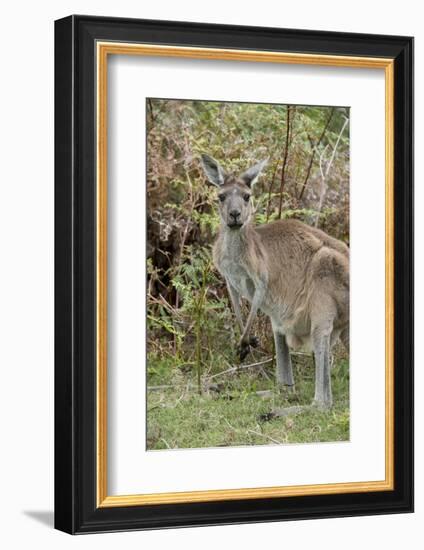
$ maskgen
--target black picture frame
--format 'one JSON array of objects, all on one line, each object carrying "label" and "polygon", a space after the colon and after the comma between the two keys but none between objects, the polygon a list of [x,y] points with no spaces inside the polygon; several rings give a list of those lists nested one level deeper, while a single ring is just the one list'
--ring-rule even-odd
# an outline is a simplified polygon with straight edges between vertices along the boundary
[{"label": "black picture frame", "polygon": [[[73,15],[55,22],[55,528],[72,534],[154,528],[241,523],[409,512],[413,511],[413,39],[409,37],[356,34],[300,30],[141,20]],[[98,508],[96,502],[96,164],[95,44],[98,40],[242,49],[351,56],[392,58],[395,64],[394,81],[394,270],[395,290],[394,301],[395,323],[394,356],[394,490],[356,493],[208,502]]]}]

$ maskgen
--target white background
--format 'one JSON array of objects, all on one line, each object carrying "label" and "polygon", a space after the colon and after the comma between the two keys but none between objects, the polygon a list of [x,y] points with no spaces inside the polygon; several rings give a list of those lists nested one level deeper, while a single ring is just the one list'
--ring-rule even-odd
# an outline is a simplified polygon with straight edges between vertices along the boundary
[{"label": "white background", "polygon": [[[419,154],[424,148],[423,120],[424,34],[419,3],[407,0],[372,3],[367,0],[357,0],[343,6],[337,1],[322,0],[318,2],[300,0],[294,3],[266,0],[252,5],[218,0],[211,3],[164,0],[158,3],[101,0],[85,2],[16,2],[3,8],[0,120],[1,138],[0,187],[1,258],[0,311],[1,332],[0,361],[2,377],[0,388],[1,427],[0,482],[0,542],[7,548],[37,547],[50,548],[160,548],[213,548],[234,546],[256,549],[265,544],[290,548],[356,549],[362,545],[388,548],[422,548],[422,528],[424,520],[424,403],[421,396],[424,381],[422,349],[417,348],[416,359],[416,491],[416,514],[408,515],[339,519],[119,534],[73,537],[52,530],[53,482],[53,147],[53,20],[72,13],[185,20],[358,32],[416,35],[416,149]],[[416,281],[423,280],[423,216],[418,216],[416,224]],[[424,329],[422,289],[416,286],[417,340],[421,340]],[[424,201],[421,182],[424,176],[423,166],[417,163],[416,178],[416,203],[419,207]]]},{"label": "white background", "polygon": [[[384,379],[385,365],[385,99],[384,70],[310,67],[286,65],[195,60],[114,56],[109,62],[108,130],[109,140],[108,171],[109,328],[108,333],[108,495],[333,483],[383,480],[385,473],[384,439],[385,435]],[[351,325],[350,390],[351,418],[349,442],[301,445],[266,445],[247,448],[222,448],[145,452],[145,256],[145,97],[168,97],[249,101],[327,105],[348,105],[351,111],[350,135],[351,195]],[[373,220],[373,231],[363,222],[364,218]]]}]

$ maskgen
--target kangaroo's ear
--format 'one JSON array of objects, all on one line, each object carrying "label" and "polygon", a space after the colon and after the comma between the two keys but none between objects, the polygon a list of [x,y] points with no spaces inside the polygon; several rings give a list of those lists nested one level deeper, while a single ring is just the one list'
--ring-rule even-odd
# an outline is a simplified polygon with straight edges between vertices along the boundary
[{"label": "kangaroo's ear", "polygon": [[240,176],[243,181],[250,187],[255,184],[261,172],[267,163],[269,159],[264,159],[250,168]]},{"label": "kangaroo's ear", "polygon": [[209,181],[214,185],[219,187],[219,186],[223,185],[226,174],[227,175],[225,171],[215,159],[208,155],[202,153],[201,157],[202,165],[205,173]]}]

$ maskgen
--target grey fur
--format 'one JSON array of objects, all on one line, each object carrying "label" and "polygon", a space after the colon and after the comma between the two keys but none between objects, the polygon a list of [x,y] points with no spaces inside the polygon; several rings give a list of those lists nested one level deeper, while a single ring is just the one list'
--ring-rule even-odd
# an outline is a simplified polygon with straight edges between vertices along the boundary
[{"label": "grey fur", "polygon": [[[255,227],[252,222],[253,209],[250,198],[252,184],[257,178],[266,161],[257,164],[238,178],[225,172],[218,162],[204,154],[202,160],[208,178],[219,186],[221,227],[213,249],[214,263],[226,281],[232,303],[241,332],[240,347],[240,358],[245,357],[256,340],[250,333],[252,323],[259,309],[270,317],[273,329],[276,348],[277,370],[277,380],[281,385],[292,387],[294,383],[289,348],[306,347],[314,351],[316,370],[316,378],[314,404],[322,409],[332,407],[330,364],[330,348],[340,336],[347,349],[349,345],[349,251],[347,246],[318,229],[296,220],[282,220]],[[244,325],[239,302],[242,297],[251,302],[251,310]]]}]

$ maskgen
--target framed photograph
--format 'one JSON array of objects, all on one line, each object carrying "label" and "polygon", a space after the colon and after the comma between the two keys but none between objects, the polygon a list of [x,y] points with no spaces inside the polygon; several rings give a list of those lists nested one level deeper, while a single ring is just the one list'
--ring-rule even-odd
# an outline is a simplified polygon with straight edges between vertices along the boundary
[{"label": "framed photograph", "polygon": [[413,511],[413,132],[413,38],[404,37],[77,16],[70,16],[55,23],[55,527],[71,534],[79,533],[405,512]]}]

